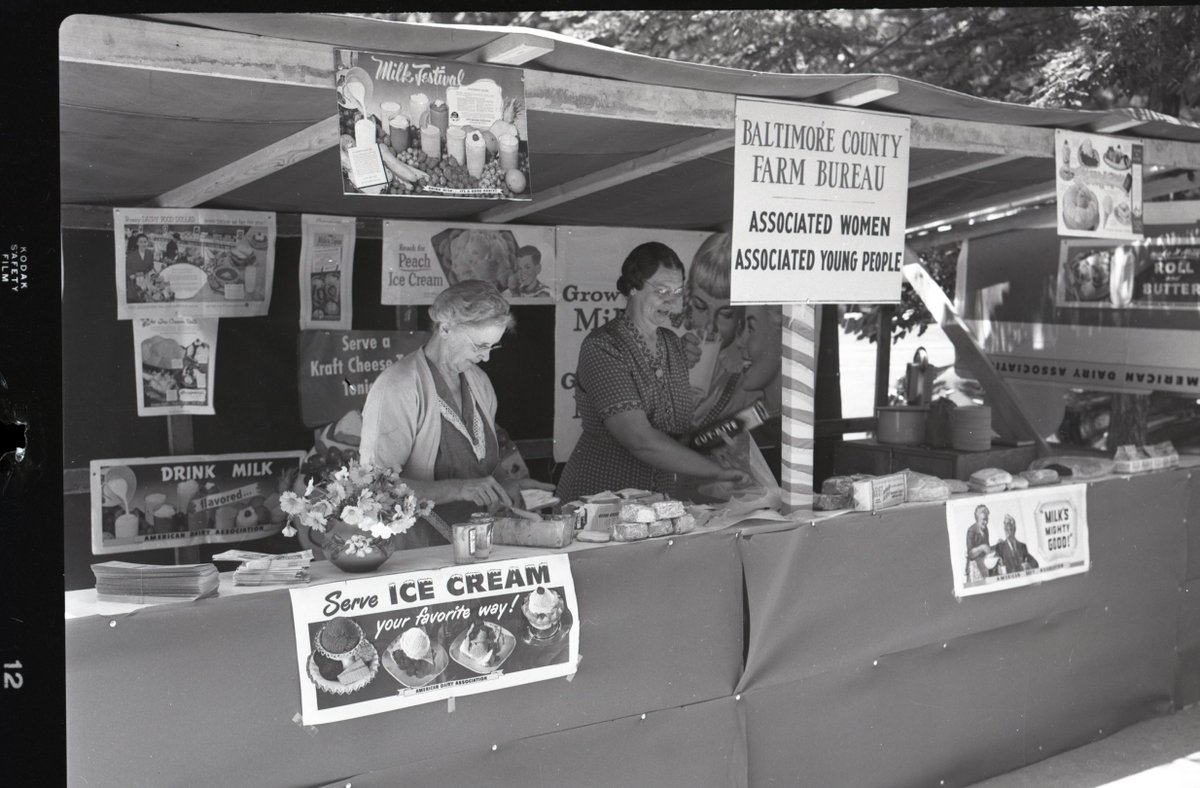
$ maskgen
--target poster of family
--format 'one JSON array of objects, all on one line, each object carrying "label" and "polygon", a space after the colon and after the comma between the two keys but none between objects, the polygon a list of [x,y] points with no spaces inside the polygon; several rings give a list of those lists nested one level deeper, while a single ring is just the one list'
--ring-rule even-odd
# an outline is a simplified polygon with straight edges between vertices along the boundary
[{"label": "poster of family", "polygon": [[260,316],[268,313],[271,298],[276,238],[275,213],[200,209],[145,208],[115,208],[113,214],[118,319],[181,317],[207,318]]},{"label": "poster of family", "polygon": [[568,555],[549,555],[374,576],[290,590],[303,725],[323,724],[575,674],[579,655],[579,609]]},{"label": "poster of family", "polygon": [[1091,567],[1085,484],[1056,484],[1047,486],[991,494],[984,498],[974,496],[953,498],[945,505],[950,561],[956,597],[965,597],[1029,585],[1085,572]]}]

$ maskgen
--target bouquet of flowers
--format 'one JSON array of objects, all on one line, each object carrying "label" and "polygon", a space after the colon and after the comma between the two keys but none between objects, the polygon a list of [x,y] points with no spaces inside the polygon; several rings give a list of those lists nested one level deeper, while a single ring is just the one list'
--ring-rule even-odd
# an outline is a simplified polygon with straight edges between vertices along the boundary
[{"label": "bouquet of flowers", "polygon": [[408,486],[400,482],[398,472],[391,468],[379,468],[352,458],[348,464],[331,473],[327,473],[319,484],[310,479],[303,494],[288,491],[280,495],[280,507],[288,516],[288,523],[282,532],[287,536],[295,535],[297,526],[302,526],[324,533],[333,521],[341,521],[362,531],[377,539],[385,540],[411,529],[417,517],[426,515],[432,510],[433,502],[428,500],[419,501]]}]

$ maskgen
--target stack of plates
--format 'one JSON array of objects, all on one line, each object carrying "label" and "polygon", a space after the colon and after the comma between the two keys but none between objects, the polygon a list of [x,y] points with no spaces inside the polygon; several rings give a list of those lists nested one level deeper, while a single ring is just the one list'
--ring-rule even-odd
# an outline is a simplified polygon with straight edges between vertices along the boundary
[{"label": "stack of plates", "polygon": [[990,406],[968,406],[954,409],[950,414],[950,435],[952,448],[961,451],[985,451],[990,449],[992,432]]},{"label": "stack of plates", "polygon": [[157,565],[139,564],[120,561],[110,561],[94,565],[92,569],[97,581],[96,587],[98,599],[106,601],[131,602],[144,604],[202,598],[217,595],[219,577],[216,567],[211,564],[181,565]]}]

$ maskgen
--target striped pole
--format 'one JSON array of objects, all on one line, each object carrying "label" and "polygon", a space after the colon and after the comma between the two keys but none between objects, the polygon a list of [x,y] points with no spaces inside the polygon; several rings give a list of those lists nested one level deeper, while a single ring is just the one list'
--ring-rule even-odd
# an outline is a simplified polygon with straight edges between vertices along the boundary
[{"label": "striped pole", "polygon": [[811,509],[813,500],[814,405],[817,331],[814,307],[810,304],[784,306],[782,325],[782,476],[783,508],[789,512],[799,509]]}]

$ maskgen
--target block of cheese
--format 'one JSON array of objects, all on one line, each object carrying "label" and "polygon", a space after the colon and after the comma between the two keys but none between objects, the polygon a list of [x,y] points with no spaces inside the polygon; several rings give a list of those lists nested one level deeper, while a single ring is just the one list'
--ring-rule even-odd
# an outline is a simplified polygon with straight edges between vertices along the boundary
[{"label": "block of cheese", "polygon": [[659,519],[670,519],[682,516],[686,512],[682,502],[673,500],[668,501],[656,502],[652,504],[655,515]]},{"label": "block of cheese", "polygon": [[903,472],[853,482],[852,494],[854,509],[858,511],[872,511],[898,505],[904,503],[906,499],[906,480]]},{"label": "block of cheese", "polygon": [[497,544],[539,547],[560,548],[570,544],[574,531],[569,519],[546,520],[534,522],[527,519],[506,517],[495,519],[493,527],[493,542]]},{"label": "block of cheese", "polygon": [[621,505],[620,516],[620,521],[627,523],[648,523],[653,522],[657,519],[653,507],[635,503],[625,503]]},{"label": "block of cheese", "polygon": [[648,535],[652,538],[670,535],[674,533],[674,522],[670,519],[661,519],[647,524]]},{"label": "block of cheese", "polygon": [[821,493],[813,495],[813,509],[819,511],[828,511],[846,509],[850,509],[852,505],[851,495],[849,493],[845,494],[829,494]]},{"label": "block of cheese", "polygon": [[649,538],[648,525],[644,523],[617,522],[612,528],[612,540],[624,542],[634,541]]},{"label": "block of cheese", "polygon": [[595,531],[586,529],[578,531],[575,535],[575,540],[582,542],[607,542],[611,540],[611,534],[607,531]]},{"label": "block of cheese", "polygon": [[696,525],[696,519],[690,514],[686,513],[672,520],[674,533],[679,534],[685,534],[695,529]]}]

